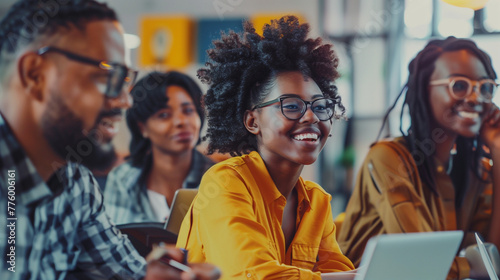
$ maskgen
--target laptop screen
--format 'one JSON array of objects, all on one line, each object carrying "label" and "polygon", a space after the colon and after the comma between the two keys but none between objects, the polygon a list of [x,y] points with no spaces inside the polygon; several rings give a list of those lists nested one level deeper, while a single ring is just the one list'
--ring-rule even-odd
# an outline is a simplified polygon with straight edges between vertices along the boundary
[{"label": "laptop screen", "polygon": [[370,239],[363,254],[358,273],[354,280],[382,280],[393,279],[420,280],[424,279],[429,280],[445,280],[463,237],[463,231],[440,231],[438,232],[429,232],[398,234],[387,234],[376,236]]},{"label": "laptop screen", "polygon": [[184,217],[188,211],[192,202],[194,199],[199,189],[178,189],[175,194],[172,202],[170,215],[165,224],[165,229],[170,232],[178,235]]}]

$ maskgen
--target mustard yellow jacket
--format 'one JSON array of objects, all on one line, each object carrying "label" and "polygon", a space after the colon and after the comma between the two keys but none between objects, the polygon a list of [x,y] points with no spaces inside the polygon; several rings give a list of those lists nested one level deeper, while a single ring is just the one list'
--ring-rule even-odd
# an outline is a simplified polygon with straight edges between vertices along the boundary
[{"label": "mustard yellow jacket", "polygon": [[[435,180],[438,196],[422,182],[415,161],[407,148],[403,138],[397,138],[392,141],[381,141],[372,146],[359,172],[354,190],[348,203],[345,213],[345,219],[339,231],[338,240],[340,247],[347,256],[358,266],[366,244],[369,238],[379,234],[432,231],[461,230],[468,232],[477,231],[486,236],[491,216],[491,206],[492,185],[478,179],[472,174],[461,206],[458,210],[455,205],[455,191],[452,181],[440,163],[436,160]],[[461,279],[468,278],[470,268],[466,259],[456,257],[447,279]]]}]

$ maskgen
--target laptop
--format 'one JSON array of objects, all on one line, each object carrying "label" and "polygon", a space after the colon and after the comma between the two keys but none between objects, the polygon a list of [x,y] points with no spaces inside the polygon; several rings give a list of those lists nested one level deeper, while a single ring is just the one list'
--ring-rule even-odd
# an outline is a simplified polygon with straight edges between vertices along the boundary
[{"label": "laptop", "polygon": [[192,202],[194,199],[199,189],[179,189],[175,192],[171,207],[171,211],[169,217],[165,223],[164,229],[176,235],[178,235],[184,217],[188,211]]},{"label": "laptop", "polygon": [[458,251],[464,235],[462,231],[438,231],[436,232],[427,232],[396,234],[386,234],[372,237],[368,242],[362,257],[355,280],[399,280],[403,279],[408,280],[442,280],[446,278],[452,263]]},{"label": "laptop", "polygon": [[491,280],[499,280],[499,278],[496,272],[491,259],[483,242],[479,236],[478,233],[475,233],[476,240],[477,242],[481,257],[486,268],[488,274]]}]

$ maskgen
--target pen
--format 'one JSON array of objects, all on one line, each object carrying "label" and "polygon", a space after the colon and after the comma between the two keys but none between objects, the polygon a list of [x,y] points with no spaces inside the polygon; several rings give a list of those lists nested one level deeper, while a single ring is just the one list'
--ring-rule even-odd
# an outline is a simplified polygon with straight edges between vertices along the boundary
[{"label": "pen", "polygon": [[188,256],[188,250],[184,248],[180,248],[180,249],[184,254],[183,260],[182,262],[183,264],[187,264]]},{"label": "pen", "polygon": [[161,262],[165,264],[169,265],[182,271],[189,272],[191,272],[191,268],[188,266],[176,261],[172,259],[164,260],[165,259],[160,259]]},{"label": "pen", "polygon": [[187,250],[183,249],[181,249],[183,253],[184,257],[184,262],[186,262],[186,264],[184,264],[175,260],[171,259],[167,256],[168,254],[167,248],[166,248],[164,243],[160,241],[160,244],[153,244],[153,249],[148,255],[145,260],[149,262],[152,261],[157,260],[164,264],[168,265],[182,271],[188,272],[192,272],[190,267],[186,265],[187,263]]}]

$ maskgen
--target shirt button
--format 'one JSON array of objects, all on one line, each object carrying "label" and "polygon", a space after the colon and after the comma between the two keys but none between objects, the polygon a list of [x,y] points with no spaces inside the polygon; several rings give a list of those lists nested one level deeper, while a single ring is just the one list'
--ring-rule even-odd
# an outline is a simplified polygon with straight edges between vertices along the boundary
[{"label": "shirt button", "polygon": [[251,273],[248,273],[247,276],[249,279],[251,277]]}]

